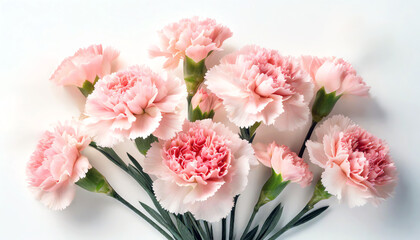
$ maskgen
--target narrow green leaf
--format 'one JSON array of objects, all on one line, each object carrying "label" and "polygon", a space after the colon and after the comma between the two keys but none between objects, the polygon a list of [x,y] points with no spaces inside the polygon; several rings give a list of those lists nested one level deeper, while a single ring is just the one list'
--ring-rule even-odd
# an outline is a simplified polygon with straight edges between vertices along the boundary
[{"label": "narrow green leaf", "polygon": [[100,152],[111,161],[122,169],[126,171],[127,167],[125,163],[116,153],[113,149],[97,146],[95,142],[92,142],[88,145],[94,148]]},{"label": "narrow green leaf", "polygon": [[259,240],[264,238],[265,237],[274,229],[282,215],[283,208],[280,203],[275,207],[265,221],[261,229],[261,230],[256,239]]},{"label": "narrow green leaf", "polygon": [[139,202],[141,205],[150,215],[151,216],[162,225],[169,230],[171,234],[175,237],[175,239],[182,239],[176,228],[174,228],[168,225],[164,218],[155,210],[153,209],[149,206],[140,201]]},{"label": "narrow green leaf", "polygon": [[226,240],[227,234],[227,222],[226,218],[223,218],[222,221],[222,240]]},{"label": "narrow green leaf", "polygon": [[307,214],[301,218],[294,224],[293,223],[293,227],[295,227],[305,223],[311,220],[319,215],[323,212],[328,209],[329,206],[326,206],[319,208]]},{"label": "narrow green leaf", "polygon": [[230,219],[229,236],[229,240],[233,240],[235,236],[234,235],[234,224],[235,220],[236,206],[239,196],[240,195],[236,195],[234,198],[234,204],[231,211],[230,215]]},{"label": "narrow green leaf", "polygon": [[245,240],[252,240],[255,236],[258,230],[258,227],[260,226],[258,226],[254,227],[250,232],[248,232],[244,239]]},{"label": "narrow green leaf", "polygon": [[181,222],[179,218],[176,218],[178,228],[179,232],[180,233],[183,240],[195,240],[194,236],[192,234],[186,226]]},{"label": "narrow green leaf", "polygon": [[150,186],[150,189],[153,182],[149,175],[143,171],[143,169],[139,163],[133,156],[128,153],[127,152],[128,157],[133,164],[137,169],[142,176],[146,179]]}]

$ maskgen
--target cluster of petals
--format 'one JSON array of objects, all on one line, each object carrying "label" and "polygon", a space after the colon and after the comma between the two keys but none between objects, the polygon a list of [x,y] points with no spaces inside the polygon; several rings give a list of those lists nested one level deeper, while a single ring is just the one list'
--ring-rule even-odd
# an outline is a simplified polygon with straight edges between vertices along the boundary
[{"label": "cluster of petals", "polygon": [[33,191],[37,199],[50,208],[54,210],[60,210],[65,208],[70,204],[74,197],[76,187],[74,183],[85,176],[89,168],[91,167],[87,158],[80,153],[91,141],[89,137],[82,132],[80,125],[76,122],[67,122],[65,123],[56,125],[53,131],[45,131],[27,165],[27,178],[30,189]]},{"label": "cluster of petals", "polygon": [[95,86],[95,90],[88,96],[85,107],[85,114],[86,118],[84,120],[89,132],[94,138],[98,145],[108,147],[125,140],[126,138],[135,139],[139,137],[145,138],[152,134],[157,137],[163,139],[167,139],[173,137],[177,131],[181,130],[184,121],[186,117],[186,91],[185,86],[180,79],[167,76],[163,76],[154,72],[150,68],[143,66],[133,66],[106,76],[98,81]]},{"label": "cluster of petals", "polygon": [[302,70],[297,59],[280,55],[278,51],[266,49],[256,46],[247,46],[236,52],[226,56],[222,59],[220,64],[209,70],[206,75],[206,82],[208,89],[222,99],[230,120],[240,127],[247,127],[252,125],[256,122],[262,122],[267,125],[274,124],[279,130],[292,130],[302,126],[307,122],[310,113],[308,104],[313,95],[313,84],[308,74]]},{"label": "cluster of petals", "polygon": [[311,76],[314,82],[319,88],[323,87],[327,93],[335,92],[338,95],[346,94],[353,95],[364,96],[368,95],[369,88],[360,76],[356,72],[350,63],[347,62],[340,58],[330,57],[321,58],[310,56],[302,56],[301,59],[302,66]]},{"label": "cluster of petals", "polygon": [[202,87],[195,93],[195,94],[191,100],[191,104],[193,109],[199,107],[202,113],[209,113],[213,110],[214,111],[219,108],[222,104],[222,100],[216,96],[216,95]]},{"label": "cluster of petals", "polygon": [[106,75],[111,73],[112,64],[119,55],[120,52],[111,47],[107,47],[103,49],[102,45],[92,45],[88,47],[80,49],[73,55],[64,59],[49,79],[59,85],[74,85],[82,88],[84,82],[87,81],[93,83],[97,77],[101,78]]},{"label": "cluster of petals", "polygon": [[258,160],[264,165],[273,169],[276,174],[281,174],[283,181],[290,181],[295,183],[299,183],[303,187],[308,186],[312,181],[313,175],[309,168],[308,164],[294,152],[290,150],[287,146],[283,145],[279,146],[274,142],[268,145],[259,143],[254,145],[255,154]]},{"label": "cluster of petals", "polygon": [[231,37],[232,33],[229,28],[216,23],[215,20],[207,18],[202,20],[197,17],[187,18],[168,25],[158,32],[160,37],[160,46],[152,46],[149,51],[150,57],[163,57],[167,58],[163,68],[171,69],[177,67],[180,60],[186,56],[190,58],[195,62],[199,62],[208,56],[211,51],[221,50],[221,46],[225,40]]},{"label": "cluster of petals", "polygon": [[143,167],[145,172],[156,177],[153,183],[153,189],[157,198],[162,206],[169,211],[178,214],[190,212],[197,218],[213,222],[217,221],[228,215],[233,205],[233,198],[244,190],[247,184],[250,166],[257,164],[252,147],[247,141],[241,139],[221,123],[215,123],[209,119],[192,122],[186,121],[181,132],[171,139],[166,141],[154,142],[147,154]]},{"label": "cluster of petals", "polygon": [[382,200],[388,197],[392,194],[397,182],[397,176],[396,168],[389,155],[389,146],[383,141],[374,136],[354,123],[348,118],[341,115],[336,115],[326,120],[315,132],[317,139],[316,141],[308,141],[307,146],[311,161],[324,169],[322,176],[322,182],[328,192],[334,195],[339,199],[345,202],[351,207],[363,205],[369,201],[376,205]]}]

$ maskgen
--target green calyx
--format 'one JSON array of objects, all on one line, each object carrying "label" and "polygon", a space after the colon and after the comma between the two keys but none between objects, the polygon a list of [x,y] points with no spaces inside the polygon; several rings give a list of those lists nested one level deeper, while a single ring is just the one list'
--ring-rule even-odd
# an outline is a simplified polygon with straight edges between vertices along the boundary
[{"label": "green calyx", "polygon": [[206,112],[203,113],[199,107],[198,105],[195,109],[192,109],[192,104],[189,104],[188,114],[189,118],[189,121],[193,122],[197,120],[210,119],[212,119],[213,118],[215,113],[214,110],[212,110],[209,112],[208,113]]},{"label": "green calyx", "polygon": [[251,143],[252,143],[255,137],[256,132],[257,128],[261,125],[261,122],[255,122],[252,126],[243,128],[241,126],[240,131],[240,135],[241,139],[244,139]]},{"label": "green calyx", "polygon": [[315,186],[314,192],[311,199],[309,201],[307,205],[308,210],[309,209],[312,209],[314,206],[316,204],[322,200],[324,200],[330,198],[332,195],[325,190],[325,188],[322,183],[320,179]]},{"label": "green calyx", "polygon": [[144,155],[146,155],[148,151],[151,147],[151,144],[154,142],[158,141],[158,138],[152,135],[150,135],[146,138],[140,138],[140,137],[135,139],[135,143],[138,150]]},{"label": "green calyx", "polygon": [[111,196],[113,192],[113,189],[109,184],[104,176],[98,171],[93,167],[92,167],[87,172],[85,177],[77,181],[76,184],[77,185],[88,191],[98,193],[103,193]]},{"label": "green calyx", "polygon": [[199,86],[204,80],[205,73],[207,72],[207,69],[205,65],[205,58],[197,63],[189,57],[185,56],[183,67],[184,71],[184,79],[186,84],[188,95],[192,97],[196,92]]},{"label": "green calyx", "polygon": [[254,208],[257,212],[259,208],[269,202],[275,199],[283,190],[290,182],[291,181],[283,181],[281,174],[277,174],[272,168],[272,174],[270,177],[264,185],[260,193],[259,199],[257,203]]},{"label": "green calyx", "polygon": [[336,92],[326,93],[325,89],[323,86],[316,94],[315,100],[312,109],[312,115],[313,121],[318,122],[319,122],[325,117],[329,115],[336,103],[340,98],[343,95],[340,95],[336,96]]},{"label": "green calyx", "polygon": [[86,97],[94,91],[94,86],[99,79],[99,78],[97,75],[93,83],[91,83],[91,82],[87,80],[83,83],[82,87],[79,87],[79,89],[84,96]]}]

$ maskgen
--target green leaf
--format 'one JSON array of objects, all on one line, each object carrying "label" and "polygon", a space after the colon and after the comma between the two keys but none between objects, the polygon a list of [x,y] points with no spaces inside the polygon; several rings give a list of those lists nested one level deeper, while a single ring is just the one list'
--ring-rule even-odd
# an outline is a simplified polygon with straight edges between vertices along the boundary
[{"label": "green leaf", "polygon": [[178,239],[182,240],[182,239],[176,228],[169,225],[167,223],[163,217],[157,212],[149,206],[140,201],[139,202],[141,205],[150,215],[151,216],[162,225],[169,230],[171,234],[176,238],[174,239]]},{"label": "green leaf", "polygon": [[267,218],[263,225],[259,234],[256,239],[260,240],[267,236],[276,226],[281,217],[283,210],[283,208],[280,203],[275,207]]},{"label": "green leaf", "polygon": [[222,240],[226,240],[227,234],[227,222],[226,218],[223,218],[222,221]]},{"label": "green leaf", "polygon": [[123,160],[119,157],[113,149],[104,147],[97,146],[95,142],[92,142],[88,145],[94,148],[100,152],[112,162],[118,166],[126,172],[127,166]]},{"label": "green leaf", "polygon": [[151,146],[152,143],[159,140],[155,137],[156,136],[150,135],[146,138],[136,138],[135,141],[136,146],[139,151],[144,155],[146,155]]},{"label": "green leaf", "polygon": [[178,229],[181,236],[183,240],[195,240],[194,236],[192,234],[186,226],[181,222],[179,218],[176,218]]},{"label": "green leaf", "polygon": [[258,226],[254,227],[250,232],[248,232],[244,238],[244,240],[252,240],[255,236],[258,230],[258,227],[260,226]]},{"label": "green leaf", "polygon": [[301,218],[294,224],[293,223],[293,227],[295,227],[305,223],[311,220],[319,215],[323,212],[328,209],[329,206],[326,206],[319,208],[307,214]]}]

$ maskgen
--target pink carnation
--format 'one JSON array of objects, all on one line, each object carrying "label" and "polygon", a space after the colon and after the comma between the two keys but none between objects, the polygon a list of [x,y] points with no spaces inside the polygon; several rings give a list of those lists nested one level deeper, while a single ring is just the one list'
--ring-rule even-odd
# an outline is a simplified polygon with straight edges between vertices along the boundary
[{"label": "pink carnation", "polygon": [[207,18],[201,21],[197,16],[189,19],[183,19],[178,22],[167,25],[159,32],[161,42],[160,47],[154,46],[149,50],[150,57],[164,57],[168,59],[164,64],[164,68],[173,68],[177,67],[180,60],[187,56],[196,62],[199,62],[208,56],[211,51],[217,50],[221,50],[221,46],[226,39],[231,37],[232,33],[229,28],[228,28],[216,23],[215,20]]},{"label": "pink carnation", "polygon": [[327,93],[336,92],[336,95],[347,94],[363,96],[368,95],[369,88],[360,76],[356,72],[353,68],[352,65],[340,58],[333,57],[327,58],[321,58],[309,56],[302,56],[301,58],[302,66],[311,76],[318,88],[324,87]]},{"label": "pink carnation", "polygon": [[281,55],[276,51],[263,48],[256,46],[246,46],[237,52],[226,56],[221,60],[221,64],[214,67],[207,72],[206,76],[208,88],[220,98],[222,99],[230,120],[240,127],[248,127],[255,123],[261,121],[266,124],[273,124],[281,130],[291,130],[303,126],[307,121],[310,113],[308,103],[311,99],[313,95],[313,85],[309,77],[300,67],[298,61],[291,57],[285,57]]},{"label": "pink carnation", "polygon": [[193,97],[191,101],[192,109],[194,109],[198,106],[203,113],[210,113],[213,109],[214,111],[217,109],[222,105],[222,100],[220,99],[214,94],[202,87],[196,93]]},{"label": "pink carnation", "polygon": [[186,98],[186,90],[180,79],[167,76],[163,77],[144,66],[132,66],[125,70],[108,75],[98,81],[93,92],[88,97],[86,102],[85,111],[86,118],[85,122],[95,141],[101,146],[109,147],[128,138],[133,139],[140,137],[145,138],[152,134],[158,138],[167,139],[173,137],[177,131],[181,130],[185,118]]},{"label": "pink carnation", "polygon": [[273,169],[277,174],[281,174],[283,181],[289,181],[293,182],[298,183],[303,187],[308,186],[312,182],[313,176],[312,172],[310,172],[308,164],[306,164],[302,158],[298,157],[296,153],[291,151],[287,146],[283,145],[279,146],[274,142],[267,146],[263,144],[256,144],[254,147],[257,159],[264,165]]},{"label": "pink carnation", "polygon": [[322,174],[322,182],[328,192],[334,195],[348,203],[350,207],[359,206],[363,205],[368,201],[378,204],[382,200],[390,196],[395,188],[397,180],[397,176],[396,168],[389,155],[389,148],[387,144],[358,126],[348,118],[341,115],[336,115],[326,120],[320,127],[315,130],[317,141],[308,141],[307,145],[311,161],[326,170]]},{"label": "pink carnation", "polygon": [[46,131],[39,142],[35,151],[32,155],[27,165],[27,177],[29,185],[35,194],[36,198],[40,200],[45,205],[54,210],[60,210],[65,208],[70,204],[74,197],[75,193],[75,182],[84,177],[90,167],[89,161],[85,156],[81,155],[81,151],[90,143],[90,138],[82,133],[78,124],[68,122],[63,124],[58,124],[53,131]]},{"label": "pink carnation", "polygon": [[151,148],[148,152],[143,167],[146,172],[155,176],[153,187],[156,197],[164,208],[171,212],[181,214],[189,211],[198,218],[213,222],[217,221],[228,215],[233,205],[233,198],[245,189],[251,164],[257,164],[252,147],[247,141],[241,139],[222,124],[213,122],[208,119],[191,123],[186,121],[183,127],[183,131],[178,133],[173,139],[153,143]]},{"label": "pink carnation", "polygon": [[72,56],[65,58],[49,79],[60,85],[74,85],[82,88],[84,82],[87,81],[93,83],[96,77],[102,78],[104,76],[111,73],[111,66],[114,60],[119,56],[119,52],[111,47],[108,47],[103,50],[102,45],[92,45],[87,48],[80,49]]}]

